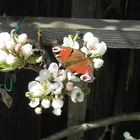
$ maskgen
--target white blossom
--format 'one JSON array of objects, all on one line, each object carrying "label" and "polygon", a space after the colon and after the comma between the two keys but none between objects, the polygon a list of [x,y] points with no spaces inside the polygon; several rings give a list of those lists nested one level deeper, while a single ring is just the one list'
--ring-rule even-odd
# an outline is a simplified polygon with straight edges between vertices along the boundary
[{"label": "white blossom", "polygon": [[1,63],[5,62],[8,55],[5,51],[1,50],[0,51],[0,63]]},{"label": "white blossom", "polygon": [[53,112],[56,116],[60,116],[62,112],[61,108],[57,108],[55,109],[54,107]]},{"label": "white blossom", "polygon": [[80,82],[80,78],[76,76],[70,72],[67,72],[67,76],[68,80],[75,82]]},{"label": "white blossom", "polygon": [[91,52],[86,48],[88,47],[83,47],[82,46],[81,51],[87,55]]},{"label": "white blossom", "polygon": [[41,105],[45,108],[49,108],[50,106],[50,100],[46,99],[44,99],[41,101]]},{"label": "white blossom", "polygon": [[15,46],[15,44],[13,40],[9,40],[5,43],[7,50],[12,50],[10,51],[14,50]]},{"label": "white blossom", "polygon": [[4,41],[5,42],[6,42],[11,39],[10,36],[11,35],[7,32],[1,32],[0,35],[0,40]]},{"label": "white blossom", "polygon": [[28,44],[23,45],[21,48],[22,54],[25,56],[23,57],[27,57],[27,58],[32,55],[33,49],[32,50],[32,45],[28,43]]},{"label": "white blossom", "polygon": [[74,87],[71,93],[71,100],[76,103],[77,102],[83,102],[84,98],[84,94],[82,90],[78,87]]},{"label": "white blossom", "polygon": [[6,62],[8,65],[12,65],[16,63],[17,61],[17,57],[13,56],[15,55],[9,54],[6,58]]},{"label": "white blossom", "polygon": [[130,133],[126,131],[126,132],[123,133],[123,134],[126,139],[133,140],[133,138],[130,134]]},{"label": "white blossom", "polygon": [[103,66],[104,62],[105,61],[99,58],[94,58],[93,60],[94,64],[94,68],[97,69],[101,68]]},{"label": "white blossom", "polygon": [[39,105],[39,98],[34,98],[30,101],[29,106],[33,108],[34,108]]},{"label": "white blossom", "polygon": [[54,109],[61,108],[63,107],[64,101],[58,98],[54,98],[52,101],[52,106]]},{"label": "white blossom", "polygon": [[6,48],[5,43],[1,38],[0,40],[0,49],[4,50]]},{"label": "white blossom", "polygon": [[78,50],[79,48],[79,43],[78,42],[71,39],[72,38],[65,37],[63,38],[63,42],[62,46],[67,47],[68,47]]},{"label": "white blossom", "polygon": [[55,78],[57,76],[59,68],[57,64],[53,62],[49,65],[48,71],[49,70],[51,74],[52,72],[53,77]]},{"label": "white blossom", "polygon": [[88,42],[92,40],[94,37],[94,35],[90,32],[86,32],[88,33],[85,33],[83,38],[84,42]]},{"label": "white blossom", "polygon": [[60,81],[64,81],[66,78],[67,74],[66,70],[62,69],[63,70],[59,70],[58,73],[58,77]]},{"label": "white blossom", "polygon": [[[48,80],[51,76],[51,75],[50,71],[46,69],[41,69],[43,70],[40,70],[38,79],[39,81],[44,80]],[[37,81],[37,78],[36,79]]]},{"label": "white blossom", "polygon": [[35,110],[36,115],[37,114],[41,114],[42,112],[42,108],[40,107],[36,107]]},{"label": "white blossom", "polygon": [[97,45],[99,43],[99,39],[97,37],[93,37],[93,39],[88,41],[86,44],[86,47],[90,50],[94,49],[96,43]]},{"label": "white blossom", "polygon": [[27,34],[23,33],[24,34],[20,34],[18,37],[18,42],[22,44],[25,44],[26,43],[28,39]]},{"label": "white blossom", "polygon": [[28,85],[28,89],[32,94],[34,96],[38,96],[42,95],[41,88],[42,90],[42,87],[40,83],[36,81],[31,81],[31,83],[30,81]]},{"label": "white blossom", "polygon": [[105,42],[100,42],[102,43],[95,44],[95,46],[93,50],[91,50],[92,55],[97,55],[101,56],[104,55],[107,49]]},{"label": "white blossom", "polygon": [[57,88],[54,89],[53,93],[57,95],[60,94],[61,94],[63,87],[64,87],[62,82],[57,78],[53,81],[57,82]]}]

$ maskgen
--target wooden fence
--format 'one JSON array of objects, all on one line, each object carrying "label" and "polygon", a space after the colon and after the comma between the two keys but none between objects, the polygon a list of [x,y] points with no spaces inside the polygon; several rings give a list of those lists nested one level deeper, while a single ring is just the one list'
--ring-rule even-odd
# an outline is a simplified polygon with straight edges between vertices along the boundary
[{"label": "wooden fence", "polygon": [[[37,25],[42,29],[43,41],[43,47],[49,47],[53,41],[62,39],[65,36],[71,33],[75,33],[77,31],[84,33],[88,31],[92,32],[98,37],[105,41],[108,47],[108,51],[104,57],[105,63],[103,68],[96,72],[97,80],[89,86],[93,89],[92,90],[83,103],[75,104],[68,100],[64,106],[62,116],[58,117],[54,116],[50,111],[46,111],[40,116],[35,115],[33,110],[28,105],[28,101],[25,97],[25,93],[27,90],[27,83],[36,77],[36,73],[25,70],[18,71],[16,74],[17,79],[14,88],[14,92],[12,96],[14,101],[11,109],[7,109],[4,104],[0,100],[0,140],[12,140],[27,139],[38,140],[42,137],[45,137],[70,126],[71,126],[85,122],[89,122],[123,113],[138,112],[140,111],[139,105],[140,93],[139,95],[140,87],[140,72],[139,74],[140,66],[140,38],[139,40],[140,32],[140,21],[122,20],[81,19],[71,18],[41,18],[25,17],[21,25],[21,32],[26,32],[31,39],[35,40],[36,38]],[[98,140],[102,140],[106,130],[106,134],[103,140],[120,140],[124,131],[129,131],[135,136],[140,138],[140,122],[129,122],[127,123],[122,123],[115,125],[111,125],[106,128],[99,128],[93,131],[91,130],[87,132],[83,136],[83,133],[73,136],[69,136],[67,140],[89,140],[93,139]],[[0,31],[9,31],[16,26],[18,18],[6,17],[0,17]],[[3,75],[2,73],[0,81],[2,82]]]}]

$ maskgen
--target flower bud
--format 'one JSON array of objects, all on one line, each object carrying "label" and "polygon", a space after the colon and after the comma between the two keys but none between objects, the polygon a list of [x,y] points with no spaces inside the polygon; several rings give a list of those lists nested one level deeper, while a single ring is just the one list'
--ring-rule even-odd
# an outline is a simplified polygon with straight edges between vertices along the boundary
[{"label": "flower bud", "polygon": [[54,109],[53,112],[56,116],[60,116],[62,111],[60,108],[56,108],[58,109]]},{"label": "flower bud", "polygon": [[0,39],[5,42],[9,40],[10,40],[10,34],[7,32],[4,32],[0,33]]},{"label": "flower bud", "polygon": [[28,39],[27,34],[24,33],[18,36],[18,42],[22,44],[25,44],[26,43]]},{"label": "flower bud", "polygon": [[11,50],[12,52],[13,48],[14,50],[15,44],[13,40],[9,40],[5,43],[6,45],[7,50]]},{"label": "flower bud", "polygon": [[91,41],[94,37],[94,35],[90,32],[86,32],[88,33],[85,33],[83,38],[84,42],[86,42]]},{"label": "flower bud", "polygon": [[64,104],[63,100],[56,98],[58,99],[53,99],[52,103],[52,107],[56,109],[57,108],[62,108],[63,104]]},{"label": "flower bud", "polygon": [[29,104],[30,107],[34,108],[39,105],[39,98],[35,98],[31,100]]},{"label": "flower bud", "polygon": [[41,101],[41,105],[45,108],[49,108],[50,106],[50,101],[48,99],[44,99]]},{"label": "flower bud", "polygon": [[9,54],[6,58],[6,62],[8,65],[12,65],[16,63],[17,59],[16,57],[11,54]]},{"label": "flower bud", "polygon": [[1,50],[0,51],[0,63],[1,63],[5,62],[8,55],[5,51]]},{"label": "flower bud", "polygon": [[5,43],[1,38],[0,40],[0,49],[4,50],[6,48]]},{"label": "flower bud", "polygon": [[26,57],[28,57],[32,55],[33,50],[32,49],[32,45],[28,43],[28,44],[23,45],[21,48],[22,54]]},{"label": "flower bud", "polygon": [[68,91],[72,91],[72,90],[74,86],[73,82],[67,82],[66,84],[66,88]]},{"label": "flower bud", "polygon": [[97,69],[101,68],[103,66],[104,62],[105,61],[99,58],[94,58],[96,59],[93,59],[94,64],[94,68]]},{"label": "flower bud", "polygon": [[36,107],[35,109],[35,113],[39,115],[40,114],[42,113],[42,108],[40,107]]}]

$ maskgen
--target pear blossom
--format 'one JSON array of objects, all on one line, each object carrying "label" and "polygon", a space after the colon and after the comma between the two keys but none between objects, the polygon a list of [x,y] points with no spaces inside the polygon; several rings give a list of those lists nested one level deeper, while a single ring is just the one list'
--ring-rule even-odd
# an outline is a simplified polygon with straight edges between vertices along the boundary
[{"label": "pear blossom", "polygon": [[94,49],[96,43],[97,45],[99,43],[99,39],[97,37],[93,37],[93,39],[88,41],[86,44],[86,47],[90,50]]},{"label": "pear blossom", "polygon": [[48,80],[51,76],[51,75],[50,71],[46,69],[42,69],[39,73],[39,76],[35,79],[40,81],[43,80]]},{"label": "pear blossom", "polygon": [[87,55],[90,53],[90,52],[87,47],[82,47],[80,50]]},{"label": "pear blossom", "polygon": [[67,74],[66,70],[62,69],[63,70],[59,70],[58,73],[58,77],[60,81],[64,81],[66,78]]},{"label": "pear blossom", "polygon": [[94,68],[97,69],[101,68],[103,66],[104,62],[105,61],[99,58],[94,58],[93,60],[94,64]]},{"label": "pear blossom", "polygon": [[80,82],[80,78],[76,76],[70,72],[67,72],[67,76],[68,80],[75,82]]},{"label": "pear blossom", "polygon": [[10,51],[14,50],[15,46],[15,44],[13,40],[9,40],[5,43],[7,50],[12,50]]},{"label": "pear blossom", "polygon": [[95,44],[95,46],[93,50],[91,50],[91,54],[94,56],[95,55],[103,56],[105,53],[107,49],[105,42],[100,42],[102,43]]},{"label": "pear blossom", "polygon": [[53,77],[56,77],[58,73],[59,68],[57,64],[53,62],[49,65],[48,71],[49,70],[51,74],[52,72]]},{"label": "pear blossom", "polygon": [[26,43],[28,39],[27,34],[23,33],[24,34],[20,34],[18,37],[18,42],[22,44],[25,44]]},{"label": "pear blossom", "polygon": [[61,108],[55,108],[54,107],[53,112],[56,116],[60,116],[62,112]]},{"label": "pear blossom", "polygon": [[16,63],[17,61],[17,57],[13,56],[15,55],[9,54],[6,58],[6,62],[8,65],[12,65]]},{"label": "pear blossom", "polygon": [[5,43],[1,38],[0,40],[0,49],[4,50],[6,48]]},{"label": "pear blossom", "polygon": [[42,87],[40,83],[36,81],[31,81],[31,83],[30,81],[28,85],[28,89],[32,94],[34,96],[38,96],[42,95],[42,91],[41,93],[42,89]]},{"label": "pear blossom", "polygon": [[123,133],[124,137],[129,140],[133,140],[133,138],[130,134],[130,133],[126,131],[126,132]]},{"label": "pear blossom", "polygon": [[32,49],[32,45],[28,43],[29,44],[26,44],[21,47],[21,51],[24,57],[28,57],[27,58],[32,55],[33,50]]},{"label": "pear blossom", "polygon": [[50,106],[50,100],[46,99],[44,99],[41,101],[41,105],[45,108],[49,108]]},{"label": "pear blossom", "polygon": [[10,34],[7,32],[1,32],[0,35],[0,40],[4,41],[5,42],[6,42],[11,39]]},{"label": "pear blossom", "polygon": [[35,113],[39,115],[40,114],[42,113],[42,108],[40,107],[36,107],[35,109]]},{"label": "pear blossom", "polygon": [[85,33],[83,38],[84,42],[88,42],[92,40],[94,37],[94,35],[90,32],[86,32],[88,33]]},{"label": "pear blossom", "polygon": [[34,108],[39,105],[39,98],[34,98],[30,101],[29,106],[33,108]]},{"label": "pear blossom", "polygon": [[78,87],[74,87],[71,93],[71,100],[76,103],[77,102],[83,102],[84,98],[84,94],[82,90]]},{"label": "pear blossom", "polygon": [[67,47],[68,47],[78,50],[79,48],[79,43],[76,41],[72,40],[72,38],[66,37],[63,38],[63,42],[62,46]]},{"label": "pear blossom", "polygon": [[64,87],[62,82],[57,78],[53,81],[57,82],[57,88],[54,89],[53,92],[55,95],[61,94],[63,87]]},{"label": "pear blossom", "polygon": [[8,55],[8,53],[4,52],[6,51],[0,50],[0,63],[1,63],[5,62]]},{"label": "pear blossom", "polygon": [[52,101],[52,106],[54,109],[61,108],[63,107],[64,101],[58,98],[54,98]]}]

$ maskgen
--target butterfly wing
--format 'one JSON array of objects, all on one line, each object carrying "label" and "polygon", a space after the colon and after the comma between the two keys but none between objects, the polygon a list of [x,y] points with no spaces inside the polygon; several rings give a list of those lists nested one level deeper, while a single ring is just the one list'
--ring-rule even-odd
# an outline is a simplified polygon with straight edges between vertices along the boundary
[{"label": "butterfly wing", "polygon": [[81,51],[77,50],[73,51],[73,49],[69,47],[64,47],[60,46],[60,51],[59,49],[57,60],[61,63],[63,67],[67,68],[70,72],[80,74],[86,74],[84,73],[92,74],[93,72],[93,66],[92,62],[89,57],[86,57],[84,53]]}]

